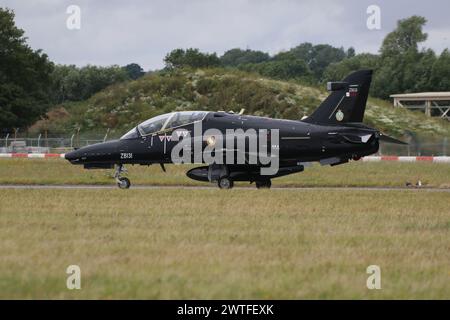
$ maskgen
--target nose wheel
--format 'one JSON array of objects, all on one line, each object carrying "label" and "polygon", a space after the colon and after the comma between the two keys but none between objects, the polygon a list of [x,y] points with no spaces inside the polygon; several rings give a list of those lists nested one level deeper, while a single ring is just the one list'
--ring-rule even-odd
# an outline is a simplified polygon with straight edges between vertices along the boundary
[{"label": "nose wheel", "polygon": [[130,187],[131,183],[129,179],[125,177],[121,177],[117,179],[119,180],[118,181],[117,184],[120,189],[128,189]]},{"label": "nose wheel", "polygon": [[129,179],[125,177],[121,177],[122,172],[126,172],[126,170],[122,164],[121,164],[116,167],[116,169],[114,175],[115,181],[116,179],[117,184],[120,189],[127,189],[130,187],[131,183]]},{"label": "nose wheel", "polygon": [[234,184],[233,180],[228,177],[223,177],[219,179],[217,183],[218,183],[218,187],[221,189],[229,189],[233,188]]}]

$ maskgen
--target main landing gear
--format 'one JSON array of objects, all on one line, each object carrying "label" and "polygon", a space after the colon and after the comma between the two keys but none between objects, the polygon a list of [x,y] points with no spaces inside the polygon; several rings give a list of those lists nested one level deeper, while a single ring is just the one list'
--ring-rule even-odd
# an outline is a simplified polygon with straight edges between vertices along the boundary
[{"label": "main landing gear", "polygon": [[265,180],[263,180],[255,181],[256,188],[259,189],[270,189],[271,185],[271,180],[269,179]]},{"label": "main landing gear", "polygon": [[116,179],[117,184],[120,189],[127,189],[130,187],[131,183],[129,179],[125,177],[121,177],[121,173],[126,172],[126,170],[122,164],[118,164],[120,165],[117,165],[114,175],[115,181]]},{"label": "main landing gear", "polygon": [[[220,189],[229,189],[233,188],[234,184],[234,182],[231,178],[226,176],[221,178],[217,181],[217,184]],[[266,179],[264,180],[259,180],[255,181],[256,188],[259,189],[270,189],[271,185],[271,181],[270,179]]]}]

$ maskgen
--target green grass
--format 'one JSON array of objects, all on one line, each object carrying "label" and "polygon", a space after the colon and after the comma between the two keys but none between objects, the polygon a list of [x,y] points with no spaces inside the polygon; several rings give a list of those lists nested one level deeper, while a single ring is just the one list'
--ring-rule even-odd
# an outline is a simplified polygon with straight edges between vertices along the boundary
[{"label": "green grass", "polygon": [[[304,172],[273,180],[273,184],[277,186],[361,186],[378,187],[382,186],[403,187],[407,181],[414,184],[420,179],[425,186],[432,187],[450,187],[450,168],[449,164],[417,163],[401,163],[385,162],[379,163],[357,162],[351,162],[343,165],[333,167],[316,165],[306,168]],[[72,165],[63,159],[0,159],[0,184],[115,184],[112,175],[112,170],[86,170],[81,166]],[[197,182],[186,177],[185,172],[193,166],[183,165],[167,165],[167,172],[163,173],[159,165],[153,166],[128,166],[129,171],[128,176],[133,184],[160,185],[208,185],[208,183]],[[243,187],[249,183],[241,183]]]},{"label": "green grass", "polygon": [[[280,299],[315,298],[374,299],[387,298],[450,299],[449,265],[450,217],[448,192],[343,190],[320,191],[302,190],[189,190],[185,189],[145,190],[29,190],[3,189],[0,193],[0,298],[50,298],[89,299],[93,298],[220,299]],[[367,290],[366,285],[366,267],[373,264],[381,266],[382,290]],[[74,263],[81,267],[81,290],[66,290],[66,267]]]}]

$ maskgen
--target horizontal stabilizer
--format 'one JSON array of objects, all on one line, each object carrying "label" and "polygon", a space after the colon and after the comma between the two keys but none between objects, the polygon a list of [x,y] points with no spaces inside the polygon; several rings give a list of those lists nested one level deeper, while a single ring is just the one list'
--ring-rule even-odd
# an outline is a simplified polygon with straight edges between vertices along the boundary
[{"label": "horizontal stabilizer", "polygon": [[408,143],[402,141],[388,136],[383,134],[380,134],[380,136],[379,140],[384,142],[391,143],[395,144],[408,145]]}]

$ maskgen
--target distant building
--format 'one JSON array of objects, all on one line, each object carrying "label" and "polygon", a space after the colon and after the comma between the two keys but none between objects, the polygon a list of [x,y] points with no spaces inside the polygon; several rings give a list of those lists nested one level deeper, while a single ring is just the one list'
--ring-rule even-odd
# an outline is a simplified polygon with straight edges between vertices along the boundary
[{"label": "distant building", "polygon": [[450,121],[450,92],[425,92],[421,93],[394,94],[389,96],[394,99],[394,107],[403,107],[413,111],[419,111],[423,112],[427,115],[433,117],[438,117],[446,119]]}]

